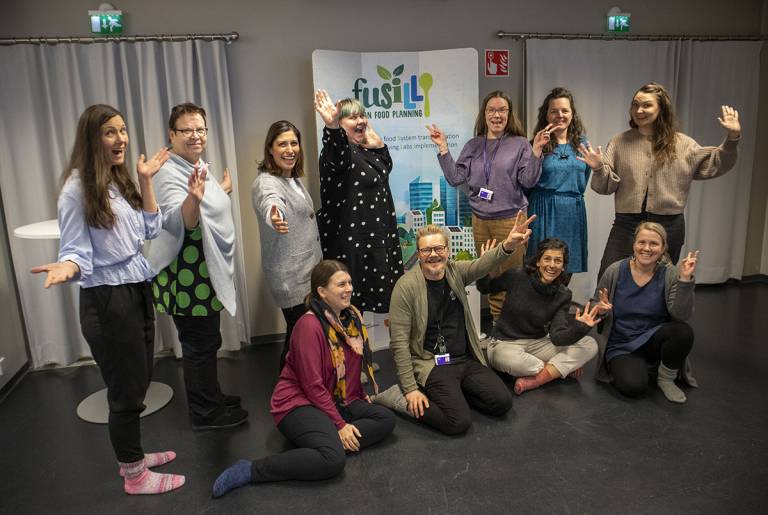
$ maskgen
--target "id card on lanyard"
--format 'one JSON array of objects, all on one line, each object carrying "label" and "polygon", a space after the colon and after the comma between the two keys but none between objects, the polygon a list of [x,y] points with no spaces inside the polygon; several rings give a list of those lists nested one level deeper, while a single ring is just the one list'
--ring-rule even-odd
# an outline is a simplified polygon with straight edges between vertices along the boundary
[{"label": "id card on lanyard", "polygon": [[486,134],[484,139],[483,152],[483,168],[485,179],[485,187],[481,187],[478,196],[480,198],[489,202],[491,201],[494,193],[491,189],[487,188],[489,184],[492,164],[501,145],[505,134],[502,134],[501,138],[499,138],[490,158],[488,159],[487,145],[488,139]]},{"label": "id card on lanyard", "polygon": [[438,335],[433,349],[435,365],[438,366],[450,364],[451,358],[450,354],[447,349],[446,340],[442,333],[442,322],[444,318],[448,303],[455,299],[455,295],[446,281],[443,290],[443,294],[440,307],[438,311],[438,318],[437,322],[438,330]]}]

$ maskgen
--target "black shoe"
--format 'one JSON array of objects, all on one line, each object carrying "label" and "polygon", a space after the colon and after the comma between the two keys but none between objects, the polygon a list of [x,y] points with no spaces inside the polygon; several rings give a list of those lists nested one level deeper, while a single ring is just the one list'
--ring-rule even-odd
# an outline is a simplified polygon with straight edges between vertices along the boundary
[{"label": "black shoe", "polygon": [[196,431],[224,429],[229,429],[240,425],[246,422],[248,417],[248,412],[242,408],[236,407],[231,408],[226,408],[224,412],[219,415],[208,420],[204,419],[192,422],[192,429]]},{"label": "black shoe", "polygon": [[223,405],[229,408],[240,407],[241,405],[241,400],[240,396],[224,394],[222,392],[221,398]]}]

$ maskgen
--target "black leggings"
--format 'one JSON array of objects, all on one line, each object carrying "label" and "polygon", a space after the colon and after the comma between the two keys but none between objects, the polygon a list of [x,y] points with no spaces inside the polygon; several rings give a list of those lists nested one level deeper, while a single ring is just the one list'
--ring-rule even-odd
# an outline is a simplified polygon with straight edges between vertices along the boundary
[{"label": "black leggings", "polygon": [[[278,426],[279,431],[299,448],[253,461],[251,466],[253,483],[289,480],[319,480],[331,478],[339,474],[345,467],[346,457],[337,429],[327,414],[313,406],[302,406],[294,409],[284,417]],[[394,430],[395,416],[389,409],[361,400],[355,400],[347,406],[338,409],[344,420],[356,426],[362,436],[358,438],[361,449],[372,445],[384,439]]]},{"label": "black leggings", "polygon": [[285,359],[290,347],[290,339],[294,326],[300,317],[307,312],[307,308],[304,303],[286,308],[281,308],[282,313],[286,323],[286,329],[283,348],[281,354],[279,364],[279,371],[281,372],[285,363]]},{"label": "black leggings", "polygon": [[681,369],[693,345],[694,335],[692,329],[687,323],[680,321],[674,321],[663,324],[647,343],[630,354],[616,356],[607,363],[614,380],[614,384],[620,393],[626,396],[633,397],[639,396],[645,393],[648,387],[648,365],[661,362],[668,368],[675,370]]}]

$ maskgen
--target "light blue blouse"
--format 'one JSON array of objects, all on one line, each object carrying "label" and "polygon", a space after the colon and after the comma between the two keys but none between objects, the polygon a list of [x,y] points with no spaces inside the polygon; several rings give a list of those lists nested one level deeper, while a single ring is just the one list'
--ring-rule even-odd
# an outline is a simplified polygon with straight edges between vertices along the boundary
[{"label": "light blue blouse", "polygon": [[114,186],[110,186],[109,192],[111,208],[116,217],[114,226],[110,229],[102,229],[88,226],[85,219],[82,185],[77,171],[73,171],[63,188],[58,200],[58,220],[61,237],[58,261],[73,261],[80,267],[78,283],[81,287],[86,288],[103,285],[117,285],[147,281],[155,275],[141,251],[146,240],[153,239],[160,233],[162,226],[162,218],[159,209],[157,213],[149,213],[142,210],[134,210]]}]

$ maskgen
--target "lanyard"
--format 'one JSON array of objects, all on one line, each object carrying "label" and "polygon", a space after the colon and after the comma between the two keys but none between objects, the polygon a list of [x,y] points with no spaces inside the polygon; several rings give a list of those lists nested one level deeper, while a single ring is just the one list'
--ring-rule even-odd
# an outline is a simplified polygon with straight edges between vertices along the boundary
[{"label": "lanyard", "polygon": [[492,164],[501,145],[503,139],[506,134],[507,133],[503,133],[501,137],[498,141],[496,146],[491,156],[490,160],[488,160],[487,155],[487,143],[488,139],[486,134],[484,139],[483,152],[483,164],[485,179],[485,184],[487,187],[490,179],[491,168]]},{"label": "lanyard", "polygon": [[443,293],[440,305],[438,309],[438,318],[437,323],[438,335],[436,339],[436,342],[433,348],[433,353],[438,352],[442,354],[446,352],[446,342],[445,338],[442,334],[441,324],[445,316],[450,299],[450,287],[448,284],[447,279],[444,279]]}]

